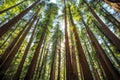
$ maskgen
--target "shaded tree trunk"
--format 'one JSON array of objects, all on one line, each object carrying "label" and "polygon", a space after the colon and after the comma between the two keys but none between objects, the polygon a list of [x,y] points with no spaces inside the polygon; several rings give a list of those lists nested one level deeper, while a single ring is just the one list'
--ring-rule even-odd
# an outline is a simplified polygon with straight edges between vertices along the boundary
[{"label": "shaded tree trunk", "polygon": [[31,21],[34,17],[33,15],[30,20],[26,23],[25,27],[23,27],[23,28],[16,37],[10,44],[7,48],[3,54],[0,58],[0,66],[4,61],[5,60],[6,60],[9,55],[9,53],[13,48],[22,34],[25,30]]},{"label": "shaded tree trunk", "polygon": [[60,80],[61,78],[60,74],[61,76],[61,49],[59,49],[58,56],[59,57],[58,60],[58,75],[57,80]]},{"label": "shaded tree trunk", "polygon": [[22,68],[24,64],[25,60],[29,50],[32,43],[33,39],[37,26],[37,25],[39,21],[39,19],[38,19],[34,29],[33,30],[33,31],[28,44],[26,47],[25,52],[24,50],[24,54],[21,61],[15,74],[13,78],[13,80],[19,80],[20,75],[22,71]]},{"label": "shaded tree trunk", "polygon": [[[39,76],[41,72],[41,68],[43,65],[44,61],[44,57],[41,56],[44,56],[46,48],[46,36],[48,35],[45,35],[45,36],[42,49],[40,53],[40,55],[37,68],[36,74],[34,79],[35,80],[35,79],[38,80],[38,76]],[[43,60],[42,61],[42,59],[43,59]]]},{"label": "shaded tree trunk", "polygon": [[55,80],[55,76],[56,64],[56,59],[57,47],[57,43],[56,45],[57,42],[56,40],[56,43],[54,43],[55,45],[53,53],[52,57],[53,56],[52,62],[50,75],[50,79],[48,80]]},{"label": "shaded tree trunk", "polygon": [[73,71],[77,78],[77,80],[78,78],[79,80],[78,75],[77,62],[76,58],[76,54],[74,41],[73,37],[75,36],[72,35],[72,31],[70,31],[71,39],[72,48],[71,46],[72,52],[72,61]]},{"label": "shaded tree trunk", "polygon": [[[48,47],[47,50],[42,62],[40,68],[38,76],[38,79],[35,80],[37,80],[40,79],[42,70],[45,68],[42,68],[46,66],[47,57],[49,49]],[[43,75],[42,74],[42,76],[43,76]]]},{"label": "shaded tree trunk", "polygon": [[60,38],[60,49],[58,51],[58,75],[57,80],[61,80],[61,35]]},{"label": "shaded tree trunk", "polygon": [[65,48],[66,54],[65,52],[66,60],[66,79],[69,80],[76,80],[74,78],[75,76],[73,74],[73,70],[71,61],[70,52],[69,42],[68,38],[68,34],[67,29],[68,29],[67,25],[67,21],[66,10],[66,0],[64,0],[64,12],[65,26]]},{"label": "shaded tree trunk", "polygon": [[101,7],[100,11],[101,9],[102,11],[105,15],[103,15],[107,20],[108,18],[108,22],[109,21],[120,30],[120,25],[119,27],[120,23],[115,17],[112,16],[114,15],[111,14],[105,9],[100,5]]},{"label": "shaded tree trunk", "polygon": [[70,9],[70,8],[69,6],[69,10],[72,26],[73,24],[73,30],[76,42],[78,53],[80,65],[82,69],[84,80],[92,80],[93,79],[92,76],[91,72],[89,68],[89,65],[88,64],[83,50],[79,37],[76,27],[74,23]]},{"label": "shaded tree trunk", "polygon": [[120,39],[117,38],[109,29],[97,15],[94,11],[88,4],[85,0],[84,1],[85,3],[92,14],[94,16],[101,26],[101,29],[104,34],[108,39],[109,37],[109,39],[116,47],[120,52],[120,46],[119,48],[120,43]]},{"label": "shaded tree trunk", "polygon": [[[59,27],[56,28],[56,32],[54,33],[54,35],[53,35],[55,37],[55,39],[53,39],[53,44],[52,47],[53,49],[52,50],[54,50],[52,51],[52,65],[51,65],[50,79],[49,80],[55,80],[55,74],[56,74],[56,58],[57,58],[57,49],[58,49],[57,46],[58,45],[58,38],[60,37],[58,36],[58,30],[59,30]],[[55,42],[54,42],[55,41]]]},{"label": "shaded tree trunk", "polygon": [[5,73],[9,67],[14,58],[14,57],[19,49],[27,34],[31,28],[36,19],[36,18],[35,16],[33,20],[27,29],[25,31],[21,37],[18,42],[10,52],[9,55],[5,61],[4,59],[4,61],[0,66],[0,72],[4,73],[2,74],[0,74],[0,79],[2,79],[3,78]]},{"label": "shaded tree trunk", "polygon": [[97,54],[96,54],[98,59],[99,59],[103,68],[106,75],[106,78],[109,80],[119,80],[120,76],[119,72],[117,71],[108,58],[106,54],[96,39],[86,24],[82,18],[83,25],[84,24],[88,34],[90,38],[94,48]]},{"label": "shaded tree trunk", "polygon": [[120,61],[116,58],[115,53],[111,50],[106,41],[103,37],[101,37],[103,40],[106,46],[109,50],[111,54],[115,60],[118,64],[120,67]]},{"label": "shaded tree trunk", "polygon": [[37,62],[37,61],[41,47],[42,43],[44,39],[45,34],[47,30],[47,27],[48,23],[47,25],[48,21],[47,20],[47,23],[46,23],[42,34],[39,41],[36,49],[33,57],[29,67],[26,75],[24,79],[25,80],[32,80],[34,73]]},{"label": "shaded tree trunk", "polygon": [[12,35],[19,26],[20,25],[20,21],[15,28],[14,31],[13,29],[11,33],[10,33],[2,44],[0,44],[0,48],[2,48],[4,45]]},{"label": "shaded tree trunk", "polygon": [[88,51],[89,62],[90,60],[91,67],[94,74],[93,75],[95,79],[96,80],[100,80],[100,77],[95,67],[94,66],[94,62],[93,64],[92,58],[88,49],[86,42],[84,42],[85,44],[84,43],[87,53]]},{"label": "shaded tree trunk", "polygon": [[13,26],[25,15],[37,4],[39,3],[39,0],[38,0],[29,7],[19,14],[12,19],[7,22],[7,23],[0,27],[0,38]]},{"label": "shaded tree trunk", "polygon": [[[113,53],[113,52],[110,48],[107,42],[107,40],[105,40],[103,35],[101,33],[101,37],[104,42],[106,46],[109,50],[111,54],[119,65],[120,61],[116,58],[115,53]],[[99,31],[100,29],[97,24],[93,21],[94,25],[98,27]]]}]

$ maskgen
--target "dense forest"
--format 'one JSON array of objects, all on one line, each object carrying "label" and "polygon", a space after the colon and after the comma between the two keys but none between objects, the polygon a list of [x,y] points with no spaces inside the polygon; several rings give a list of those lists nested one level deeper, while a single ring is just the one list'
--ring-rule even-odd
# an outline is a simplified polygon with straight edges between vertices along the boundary
[{"label": "dense forest", "polygon": [[120,0],[0,0],[0,80],[120,80]]}]

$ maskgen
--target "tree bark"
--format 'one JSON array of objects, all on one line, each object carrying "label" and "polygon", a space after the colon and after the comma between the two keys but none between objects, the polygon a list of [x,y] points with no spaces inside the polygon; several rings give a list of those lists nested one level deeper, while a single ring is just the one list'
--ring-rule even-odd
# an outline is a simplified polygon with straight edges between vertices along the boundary
[{"label": "tree bark", "polygon": [[[45,55],[43,59],[43,62],[41,64],[38,76],[38,79],[35,80],[37,80],[40,79],[42,70],[44,69],[46,65],[47,57],[49,49],[48,47]],[[43,67],[44,67],[44,68],[43,69]],[[43,76],[43,75],[42,74],[42,76]]]},{"label": "tree bark", "polygon": [[73,71],[77,78],[77,80],[78,78],[79,80],[78,75],[77,62],[76,58],[76,54],[74,41],[73,37],[75,36],[72,35],[72,31],[70,31],[71,39],[72,48],[71,46],[72,54],[72,61]]},{"label": "tree bark", "polygon": [[12,19],[7,22],[7,23],[0,27],[0,38],[13,26],[26,14],[37,4],[39,3],[39,0],[38,0],[29,7],[19,14]]},{"label": "tree bark", "polygon": [[83,50],[79,37],[76,27],[74,23],[70,9],[70,6],[69,9],[70,17],[73,28],[73,30],[76,42],[78,53],[80,65],[82,69],[84,80],[93,80],[91,72],[89,68],[89,65],[88,64]]},{"label": "tree bark", "polygon": [[106,75],[106,78],[109,80],[119,80],[120,76],[119,72],[117,71],[108,58],[106,54],[98,42],[95,37],[86,24],[82,18],[82,21],[85,27],[90,38],[94,48],[97,54],[96,54],[98,59],[99,59],[103,68]]},{"label": "tree bark", "polygon": [[58,75],[57,80],[60,80],[61,78],[60,74],[61,76],[61,49],[59,49],[58,57],[59,55],[58,62]]},{"label": "tree bark", "polygon": [[112,14],[110,14],[104,7],[103,8],[101,4],[99,4],[101,8],[99,9],[103,11],[102,12],[106,15],[102,15],[107,19],[109,20],[107,21],[109,21],[120,30],[120,25],[119,27],[120,23]]},{"label": "tree bark", "polygon": [[66,62],[66,79],[69,80],[76,80],[74,79],[75,75],[73,73],[72,63],[71,62],[70,49],[69,44],[68,33],[67,29],[68,29],[67,25],[67,21],[66,10],[66,0],[64,0],[64,12],[65,26],[65,48],[66,54],[65,52]]},{"label": "tree bark", "polygon": [[11,33],[10,33],[2,44],[0,44],[0,48],[2,48],[4,45],[12,35],[19,26],[20,25],[20,21],[15,28],[14,31],[13,29]]},{"label": "tree bark", "polygon": [[56,56],[57,50],[57,43],[56,45],[57,42],[56,40],[56,43],[53,44],[55,44],[55,48],[54,46],[55,50],[53,52],[53,57],[52,62],[50,75],[50,79],[48,80],[55,80],[55,72],[56,68],[55,70],[56,66],[56,58],[57,54]]},{"label": "tree bark", "polygon": [[[41,69],[42,65],[43,67],[44,60],[44,56],[46,48],[46,36],[48,35],[45,35],[45,36],[42,49],[40,53],[40,55],[37,68],[36,74],[34,80],[38,80],[39,78],[38,77],[41,73],[42,70]],[[42,56],[43,56],[43,57],[42,58]]]},{"label": "tree bark", "polygon": [[9,53],[13,48],[22,34],[25,30],[33,18],[34,17],[33,15],[27,23],[26,24],[24,28],[23,26],[23,28],[16,37],[10,44],[7,48],[3,54],[0,58],[0,66],[4,61],[5,60],[6,60],[9,55]]},{"label": "tree bark", "polygon": [[28,70],[26,75],[24,79],[25,80],[32,80],[34,73],[37,62],[37,61],[41,47],[42,43],[44,39],[45,34],[47,30],[47,26],[48,20],[45,25],[44,29],[39,41],[36,49],[33,57]]},{"label": "tree bark", "polygon": [[60,46],[60,50],[59,48],[58,52],[59,50],[58,55],[58,75],[57,80],[61,80],[61,35],[60,37],[60,44],[59,42]]},{"label": "tree bark", "polygon": [[92,70],[93,71],[95,80],[100,80],[100,77],[95,67],[94,66],[94,62],[93,64],[92,58],[88,49],[86,42],[84,42],[85,44],[84,43],[87,53],[88,51],[88,55],[91,66]]},{"label": "tree bark", "polygon": [[27,55],[33,40],[34,35],[39,21],[39,19],[38,19],[34,28],[31,36],[28,44],[26,47],[25,52],[24,50],[24,54],[21,61],[15,74],[13,78],[13,80],[19,80],[22,69]]},{"label": "tree bark", "polygon": [[33,20],[29,26],[25,31],[19,40],[19,41],[10,52],[9,55],[5,61],[4,59],[4,61],[0,66],[0,72],[4,73],[4,74],[2,74],[0,75],[0,79],[2,79],[4,77],[5,71],[6,72],[14,58],[14,57],[19,49],[27,34],[31,28],[37,17],[35,16]]},{"label": "tree bark", "polygon": [[120,39],[119,39],[115,36],[116,35],[112,33],[109,29],[97,15],[94,11],[88,4],[85,0],[84,1],[85,3],[92,14],[94,16],[101,26],[101,29],[104,34],[107,38],[109,38],[110,41],[114,44],[116,48],[120,51],[120,45],[119,47],[120,43]]}]

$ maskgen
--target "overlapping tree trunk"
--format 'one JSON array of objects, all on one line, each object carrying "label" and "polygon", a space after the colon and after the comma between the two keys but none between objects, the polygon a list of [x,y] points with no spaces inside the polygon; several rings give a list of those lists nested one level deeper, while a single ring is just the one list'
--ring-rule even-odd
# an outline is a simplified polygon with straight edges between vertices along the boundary
[{"label": "overlapping tree trunk", "polygon": [[37,62],[39,54],[43,40],[44,40],[45,34],[47,30],[48,22],[50,21],[46,21],[45,28],[44,26],[43,32],[40,38],[36,49],[34,53],[34,55],[31,62],[26,75],[24,79],[25,80],[32,80],[34,73]]},{"label": "overlapping tree trunk", "polygon": [[110,61],[103,49],[98,42],[95,37],[90,30],[82,18],[82,21],[84,25],[91,40],[93,46],[97,54],[96,54],[98,59],[99,59],[101,64],[103,68],[107,79],[110,80],[119,80],[120,76],[119,72],[118,72]]},{"label": "overlapping tree trunk", "polygon": [[84,80],[92,80],[93,79],[92,76],[91,72],[89,68],[89,65],[88,64],[83,50],[79,37],[76,27],[74,23],[70,9],[70,6],[69,9],[70,17],[73,28],[74,36],[75,36],[76,44],[78,52],[79,60],[80,64],[83,74]]},{"label": "overlapping tree trunk", "polygon": [[38,19],[32,33],[29,41],[27,46],[26,47],[25,52],[24,50],[24,54],[21,61],[15,74],[13,78],[13,80],[18,80],[20,77],[21,71],[22,73],[22,68],[24,64],[25,60],[29,50],[32,43],[33,39],[37,26],[37,25],[39,21],[39,19]]},{"label": "overlapping tree trunk", "polygon": [[10,54],[9,53],[13,48],[18,40],[21,36],[22,34],[28,26],[31,21],[34,17],[33,15],[31,18],[26,24],[16,37],[10,44],[5,51],[0,58],[0,66],[4,61],[4,60],[8,59],[7,58]]},{"label": "overlapping tree trunk", "polygon": [[110,31],[109,29],[97,15],[94,11],[85,0],[84,1],[85,3],[92,14],[94,16],[101,26],[102,27],[100,27],[105,36],[114,44],[119,51],[120,51],[120,39],[117,38],[115,34]]},{"label": "overlapping tree trunk", "polygon": [[65,53],[66,59],[66,79],[69,80],[76,80],[74,79],[75,77],[74,73],[73,75],[73,70],[71,61],[70,50],[69,44],[68,33],[67,29],[68,29],[67,22],[67,18],[66,14],[67,16],[66,11],[66,0],[64,0],[64,12],[65,26],[65,47],[66,55]]},{"label": "overlapping tree trunk", "polygon": [[18,42],[17,44],[16,42],[16,44],[12,50],[10,51],[8,56],[7,59],[6,58],[0,66],[0,72],[3,74],[0,74],[0,78],[2,79],[3,78],[5,73],[9,67],[15,56],[20,47],[26,36],[30,30],[33,24],[36,20],[37,17],[35,16],[33,20],[30,24],[29,26],[22,35]]},{"label": "overlapping tree trunk", "polygon": [[0,39],[10,28],[11,30],[12,25],[13,26],[25,15],[35,6],[39,3],[39,0],[38,0],[30,6],[19,14],[12,19],[7,22],[7,23],[0,27]]}]

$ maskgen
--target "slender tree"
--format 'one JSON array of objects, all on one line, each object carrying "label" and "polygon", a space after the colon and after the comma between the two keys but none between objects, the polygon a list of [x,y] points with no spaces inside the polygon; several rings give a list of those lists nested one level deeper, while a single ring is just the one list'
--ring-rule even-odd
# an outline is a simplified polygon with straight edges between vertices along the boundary
[{"label": "slender tree", "polygon": [[84,1],[85,3],[92,14],[94,16],[101,26],[102,27],[100,27],[102,31],[105,35],[105,36],[109,38],[111,42],[115,45],[118,50],[120,51],[120,46],[119,48],[120,43],[120,39],[119,39],[115,36],[116,35],[112,33],[109,29],[97,15],[94,11],[85,0]]},{"label": "slender tree", "polygon": [[30,64],[29,68],[25,77],[24,80],[32,80],[35,69],[37,61],[41,47],[45,34],[47,27],[47,22],[46,24],[43,31],[45,32],[43,33],[42,34],[39,41],[36,49],[32,60]]},{"label": "slender tree", "polygon": [[25,52],[24,50],[24,54],[21,61],[15,74],[13,78],[13,80],[17,80],[21,77],[20,76],[22,69],[24,63],[29,50],[32,43],[33,39],[37,26],[37,25],[39,21],[39,19],[38,19],[32,33],[28,44],[26,47]]},{"label": "slender tree", "polygon": [[20,22],[16,25],[15,29],[12,30],[12,31],[7,37],[4,41],[0,46],[1,49],[4,45],[12,35],[19,26],[20,24]]},{"label": "slender tree", "polygon": [[9,53],[15,45],[18,40],[22,34],[29,24],[31,20],[32,20],[34,16],[32,16],[29,21],[25,24],[25,28],[24,26],[23,28],[16,37],[10,44],[5,51],[0,58],[0,66],[2,64],[5,59],[6,59],[9,54]]},{"label": "slender tree", "polygon": [[57,80],[60,80],[61,79],[60,74],[61,76],[61,49],[59,49],[58,52],[58,75]]},{"label": "slender tree", "polygon": [[91,40],[95,50],[97,50],[95,51],[99,53],[95,55],[97,55],[97,59],[98,57],[104,70],[106,75],[107,79],[112,80],[114,79],[117,80],[119,79],[119,75],[120,75],[119,73],[112,64],[108,58],[106,54],[98,42],[95,38],[92,33],[88,27],[85,23],[83,19],[82,20],[83,24],[84,24],[88,34]]},{"label": "slender tree", "polygon": [[72,61],[73,71],[76,76],[77,78],[78,76],[78,72],[77,65],[76,54],[74,41],[73,37],[75,37],[71,34],[74,32],[70,31],[71,38],[71,42],[72,48],[71,46],[72,52],[71,50],[72,54]]},{"label": "slender tree", "polygon": [[78,53],[80,65],[83,72],[83,76],[85,80],[89,80],[87,79],[92,80],[92,77],[91,72],[89,68],[89,66],[86,59],[82,46],[80,41],[76,27],[74,23],[70,9],[70,5],[69,8],[69,10],[71,22],[73,27],[74,37],[75,35],[76,42]]},{"label": "slender tree", "polygon": [[65,26],[65,47],[66,55],[65,53],[66,59],[66,79],[69,80],[74,80],[76,76],[73,74],[73,70],[71,61],[70,50],[69,44],[68,33],[67,28],[68,30],[67,24],[67,20],[66,7],[66,0],[64,0],[64,12]]},{"label": "slender tree", "polygon": [[38,77],[36,80],[40,79],[41,76],[45,76],[40,74],[43,74],[41,73],[44,68],[46,68],[46,65],[47,59],[49,48],[49,43],[47,49],[45,56],[44,54],[43,60],[41,64],[39,72]]},{"label": "slender tree", "polygon": [[1,79],[4,77],[4,74],[6,72],[10,65],[13,60],[14,57],[19,49],[27,34],[31,28],[36,19],[36,15],[33,20],[29,26],[25,31],[19,40],[19,41],[9,53],[9,55],[6,60],[4,60],[2,64],[0,66],[0,72],[4,73],[2,74],[0,75]]},{"label": "slender tree", "polygon": [[[52,62],[50,74],[50,79],[48,80],[55,80],[55,75],[56,65],[56,61],[57,53],[56,55],[57,51],[57,46],[58,40],[58,36],[56,36],[55,41],[54,43],[53,41],[53,49],[52,54],[53,58],[52,56]],[[55,32],[56,35],[58,35],[58,29],[56,34]],[[53,36],[55,36],[54,34]]]},{"label": "slender tree", "polygon": [[95,67],[94,68],[94,64],[92,58],[88,49],[87,43],[83,38],[84,42],[84,45],[88,54],[87,54],[90,62],[93,73],[94,77],[95,80],[100,80],[100,77]]},{"label": "slender tree", "polygon": [[7,22],[7,23],[0,27],[0,39],[10,28],[11,30],[12,25],[13,26],[25,15],[35,6],[37,6],[35,5],[39,3],[39,0],[38,0],[30,6],[22,12],[16,16],[12,19]]}]

